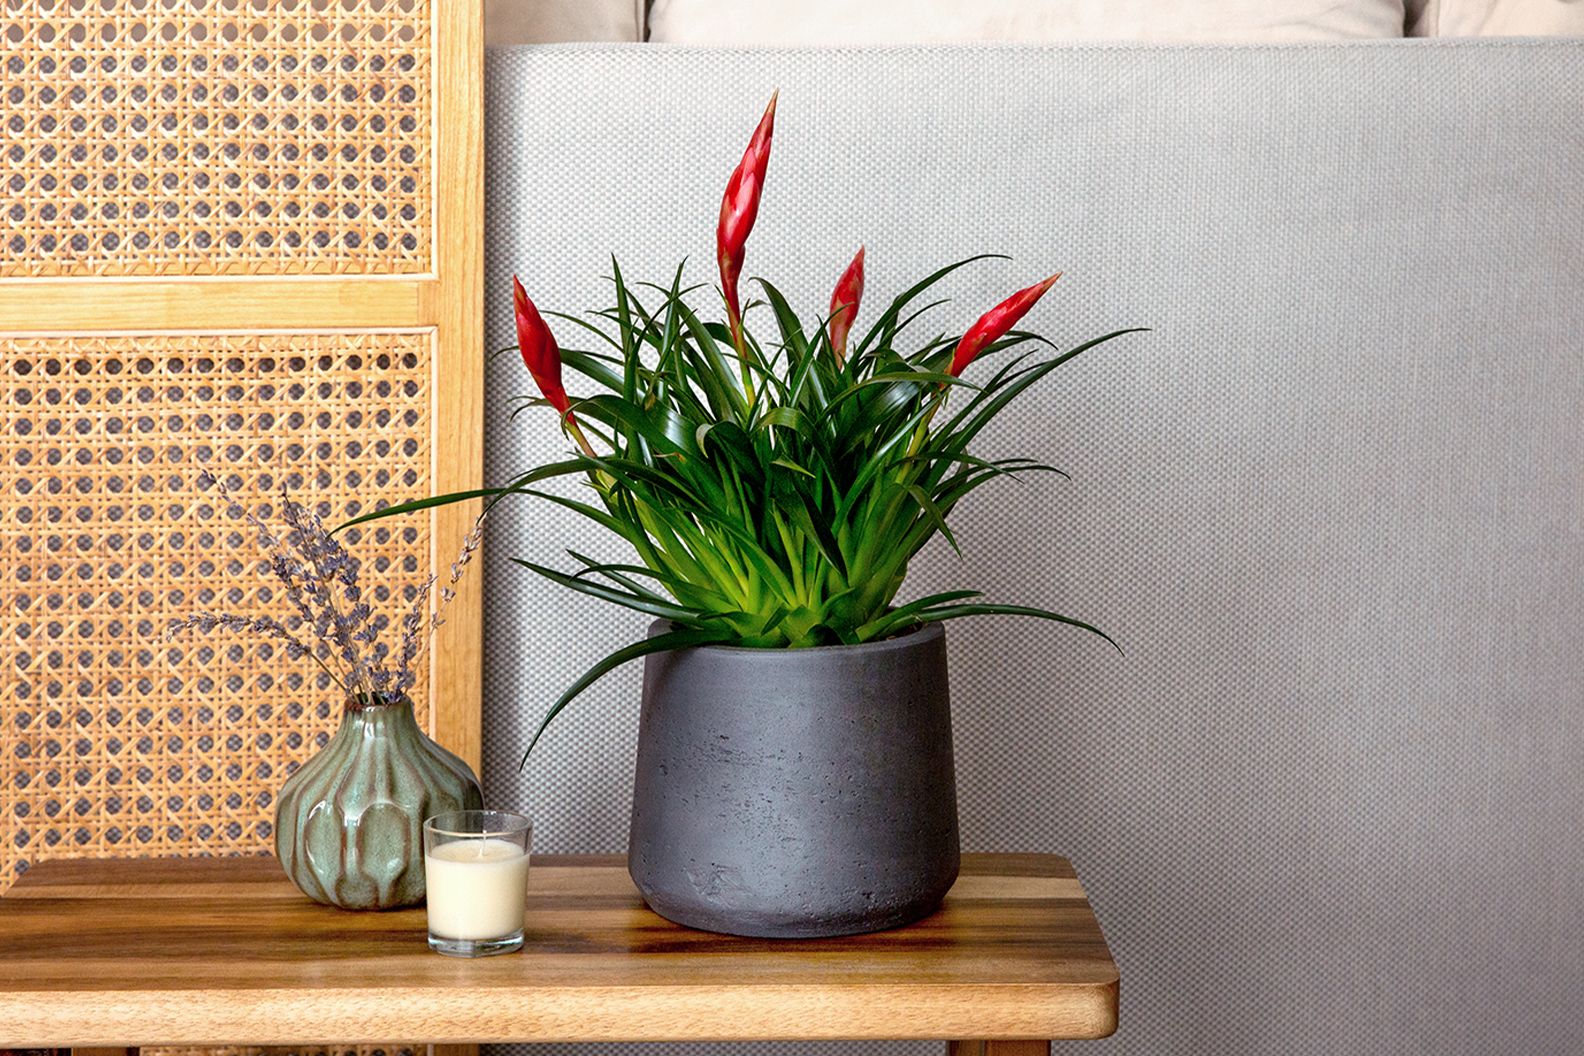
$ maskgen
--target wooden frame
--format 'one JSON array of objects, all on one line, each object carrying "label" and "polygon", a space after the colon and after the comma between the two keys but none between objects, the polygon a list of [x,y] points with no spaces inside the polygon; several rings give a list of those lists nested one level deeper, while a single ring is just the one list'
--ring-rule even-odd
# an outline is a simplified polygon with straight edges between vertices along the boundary
[{"label": "wooden frame", "polygon": [[[444,189],[437,211],[435,244],[440,282],[428,291],[439,296],[438,304],[419,295],[419,302],[437,329],[436,370],[442,402],[437,406],[434,479],[437,493],[482,487],[484,399],[483,301],[484,151],[483,122],[484,45],[482,0],[445,0],[436,4],[436,189]],[[482,764],[482,569],[476,569],[458,585],[457,617],[440,628],[431,675],[432,734],[478,771]],[[458,553],[479,512],[478,502],[445,506],[436,511],[434,568],[442,568]]]}]

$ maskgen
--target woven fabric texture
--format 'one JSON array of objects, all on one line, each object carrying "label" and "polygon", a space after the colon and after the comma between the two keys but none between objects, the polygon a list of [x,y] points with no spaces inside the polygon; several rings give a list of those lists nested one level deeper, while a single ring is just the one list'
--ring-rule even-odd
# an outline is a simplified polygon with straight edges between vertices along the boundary
[{"label": "woven fabric texture", "polygon": [[220,0],[182,4],[145,0],[6,0],[0,11],[0,277],[73,275],[423,273],[432,267],[430,14],[428,0]]},{"label": "woven fabric texture", "polygon": [[[963,836],[966,849],[1061,852],[1075,860],[1125,980],[1119,1034],[1082,1051],[1146,1054],[1577,1052],[1584,1047],[1584,870],[1584,686],[1576,629],[1584,623],[1584,374],[1578,369],[1584,312],[1584,43],[1513,41],[1246,47],[941,48],[762,52],[608,47],[498,50],[489,61],[488,319],[493,348],[510,344],[509,276],[516,271],[544,310],[580,311],[607,305],[610,252],[629,277],[665,281],[685,254],[695,281],[710,285],[718,196],[771,89],[781,89],[777,141],[746,272],[768,274],[812,316],[859,242],[866,243],[871,307],[940,264],[979,252],[1011,254],[962,273],[930,331],[958,329],[1002,295],[1058,268],[1067,274],[1026,323],[1062,346],[1123,325],[1155,328],[1068,364],[999,425],[982,452],[1052,460],[1074,478],[988,492],[960,511],[961,563],[939,548],[919,560],[908,590],[964,585],[1090,619],[1119,638],[1125,657],[1081,633],[1004,618],[957,623],[949,630]],[[486,590],[486,796],[534,812],[539,851],[622,851],[628,819],[639,670],[609,676],[560,719],[525,770],[517,767],[529,731],[557,693],[600,655],[643,634],[644,618],[568,595],[508,565],[507,554],[555,564],[562,548],[616,553],[582,524],[544,505],[517,504],[492,527]],[[486,471],[495,480],[565,449],[550,415],[507,413],[529,384],[513,355],[492,364]],[[762,1046],[759,1053],[848,1051]]]},{"label": "woven fabric texture", "polygon": [[[430,492],[430,335],[426,333],[14,338],[0,341],[0,720],[0,891],[31,863],[55,857],[262,853],[273,846],[274,797],[286,777],[323,745],[339,723],[341,696],[310,658],[290,659],[277,640],[222,630],[161,641],[169,621],[200,611],[279,616],[300,638],[312,636],[290,609],[251,531],[198,478],[209,469],[246,505],[270,504],[284,485],[332,525],[373,503],[400,501]],[[417,519],[348,532],[367,596],[382,614],[397,618],[428,571],[429,526]],[[427,693],[415,691],[423,722]]]}]

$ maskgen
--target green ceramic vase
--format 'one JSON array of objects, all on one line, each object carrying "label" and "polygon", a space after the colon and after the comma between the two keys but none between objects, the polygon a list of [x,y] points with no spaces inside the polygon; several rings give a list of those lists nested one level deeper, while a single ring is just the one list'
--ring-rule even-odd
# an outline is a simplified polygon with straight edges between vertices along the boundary
[{"label": "green ceramic vase", "polygon": [[468,765],[430,739],[417,725],[410,698],[397,703],[346,709],[339,729],[327,745],[287,780],[278,798],[275,834],[277,855],[287,875],[304,894],[318,902],[354,910],[383,910],[421,903],[425,896],[422,826],[425,819],[443,812],[482,808],[481,787]]}]

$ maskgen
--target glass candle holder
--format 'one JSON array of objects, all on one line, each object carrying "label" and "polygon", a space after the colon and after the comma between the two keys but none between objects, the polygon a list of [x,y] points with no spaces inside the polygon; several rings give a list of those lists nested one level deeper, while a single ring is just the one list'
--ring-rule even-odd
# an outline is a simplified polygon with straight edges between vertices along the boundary
[{"label": "glass candle holder", "polygon": [[475,957],[510,952],[521,949],[532,830],[532,820],[520,814],[486,810],[465,810],[435,815],[423,823],[427,896],[428,942],[433,950],[450,956]]}]

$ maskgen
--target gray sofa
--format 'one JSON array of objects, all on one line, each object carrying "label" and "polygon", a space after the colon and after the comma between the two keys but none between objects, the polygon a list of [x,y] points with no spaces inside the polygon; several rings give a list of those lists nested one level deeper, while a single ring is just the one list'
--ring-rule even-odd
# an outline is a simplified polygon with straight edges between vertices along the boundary
[{"label": "gray sofa", "polygon": [[[610,252],[629,275],[661,280],[687,254],[695,281],[713,283],[713,226],[721,189],[771,88],[782,91],[775,153],[746,271],[771,276],[813,315],[859,241],[868,245],[870,305],[946,261],[989,250],[1012,255],[962,275],[939,328],[961,327],[1002,294],[1058,268],[1067,275],[1027,323],[1063,345],[1122,325],[1154,328],[1067,365],[994,434],[989,449],[1051,459],[1074,477],[1002,488],[961,512],[966,562],[936,551],[915,571],[917,588],[964,584],[1089,618],[1120,638],[1127,655],[1050,625],[987,618],[951,628],[951,655],[963,833],[966,849],[1056,851],[1074,859],[1112,943],[1124,980],[1119,1034],[1087,1049],[1123,1053],[1563,1053],[1584,1051],[1584,362],[1584,41],[1485,40],[1312,46],[996,48],[726,52],[628,46],[497,49],[489,60],[489,323],[492,348],[510,344],[509,276],[516,271],[543,308],[574,311],[606,305]],[[536,813],[538,850],[623,850],[636,719],[637,670],[614,674],[559,720],[525,771],[516,766],[532,723],[576,672],[640,630],[641,619],[558,591],[499,560],[506,553],[554,563],[565,546],[594,547],[582,526],[544,506],[519,505],[493,527],[487,546],[486,794]],[[528,390],[519,362],[503,355],[490,369],[489,476],[550,458],[562,445],[544,415],[506,419],[507,397]]]}]

